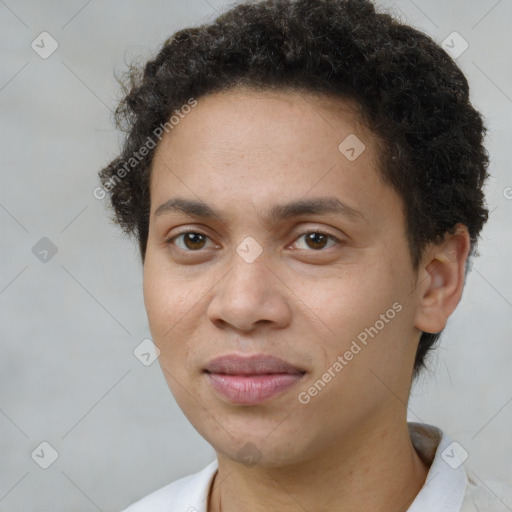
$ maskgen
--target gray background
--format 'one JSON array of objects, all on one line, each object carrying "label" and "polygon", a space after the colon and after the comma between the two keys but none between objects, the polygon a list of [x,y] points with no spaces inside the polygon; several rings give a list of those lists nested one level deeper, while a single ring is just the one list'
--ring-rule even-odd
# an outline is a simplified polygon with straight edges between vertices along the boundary
[{"label": "gray background", "polygon": [[[0,512],[119,511],[131,502],[183,475],[197,471],[214,458],[214,451],[187,422],[169,392],[157,362],[147,367],[134,357],[133,350],[149,334],[142,296],[142,276],[136,248],[107,218],[104,202],[93,198],[98,170],[116,154],[120,135],[113,129],[111,111],[120,95],[112,70],[123,71],[127,60],[147,58],[167,36],[179,28],[211,19],[222,6],[222,1],[46,1],[0,0],[0,40],[2,59],[0,69],[0,221],[1,225],[0,248]],[[489,131],[487,145],[492,157],[487,195],[491,214],[458,311],[453,315],[432,363],[432,375],[426,374],[414,388],[408,419],[441,426],[469,452],[468,463],[483,481],[496,477],[512,485],[512,382],[510,366],[512,359],[511,189],[512,67],[510,63],[512,4],[511,0],[451,1],[400,0],[378,3],[440,41],[457,30],[470,46],[457,60],[471,83],[473,104],[485,114]],[[60,46],[48,59],[42,59],[30,46],[42,31],[48,31]],[[43,440],[53,445],[59,456],[45,471],[30,456]],[[46,263],[38,260],[31,249],[45,236],[59,249]]]}]

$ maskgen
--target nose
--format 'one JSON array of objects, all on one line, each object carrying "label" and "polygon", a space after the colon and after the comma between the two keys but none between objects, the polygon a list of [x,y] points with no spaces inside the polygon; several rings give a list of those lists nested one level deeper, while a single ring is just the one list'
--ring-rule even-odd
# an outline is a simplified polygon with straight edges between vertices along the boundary
[{"label": "nose", "polygon": [[284,328],[291,322],[290,292],[277,270],[269,267],[265,252],[253,261],[249,262],[235,253],[233,259],[232,267],[217,284],[215,288],[215,293],[209,305],[207,314],[211,322],[221,329],[226,329],[230,328],[239,332],[249,332],[255,329],[259,325],[265,325],[269,328]]}]

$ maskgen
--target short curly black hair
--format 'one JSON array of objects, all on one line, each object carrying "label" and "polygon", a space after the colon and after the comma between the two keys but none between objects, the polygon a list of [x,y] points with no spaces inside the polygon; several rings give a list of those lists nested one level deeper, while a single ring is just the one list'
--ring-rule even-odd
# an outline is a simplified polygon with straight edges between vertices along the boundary
[{"label": "short curly black hair", "polygon": [[[266,0],[257,2],[247,1],[234,6],[210,23],[178,31],[164,42],[158,54],[141,68],[131,66],[124,90],[125,96],[116,110],[116,123],[127,135],[120,155],[99,173],[104,193],[108,192],[114,220],[127,233],[137,238],[143,263],[147,244],[150,207],[149,181],[154,150],[154,135],[162,132],[161,128],[192,99],[238,86],[255,88],[301,91],[332,95],[355,101],[364,123],[382,144],[379,156],[379,170],[385,182],[392,186],[403,200],[412,264],[417,269],[424,249],[429,242],[440,242],[447,233],[453,233],[458,222],[468,227],[473,255],[480,232],[488,216],[482,188],[487,177],[488,155],[483,145],[486,130],[481,115],[470,105],[468,81],[450,56],[428,36],[386,13],[379,13],[369,0]],[[422,333],[415,360],[413,378],[425,367],[426,354],[433,348],[441,333]]]}]

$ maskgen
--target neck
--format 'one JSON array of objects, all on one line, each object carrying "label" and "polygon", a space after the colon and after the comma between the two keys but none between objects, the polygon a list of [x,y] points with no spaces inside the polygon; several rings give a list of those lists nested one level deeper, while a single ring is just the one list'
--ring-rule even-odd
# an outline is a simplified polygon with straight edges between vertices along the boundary
[{"label": "neck", "polygon": [[[299,463],[283,467],[267,466],[260,464],[249,467],[217,453],[219,468],[209,497],[208,512],[233,512],[249,508],[253,512],[267,512],[272,509],[284,512],[358,512],[362,510],[385,512],[407,509],[423,486],[428,472],[428,467],[417,454],[411,441],[406,421],[402,418],[400,424],[384,425],[380,424],[378,428],[369,429],[358,425],[357,431],[352,434],[343,433],[343,442],[334,439],[327,450]],[[332,446],[340,446],[336,451]]]}]

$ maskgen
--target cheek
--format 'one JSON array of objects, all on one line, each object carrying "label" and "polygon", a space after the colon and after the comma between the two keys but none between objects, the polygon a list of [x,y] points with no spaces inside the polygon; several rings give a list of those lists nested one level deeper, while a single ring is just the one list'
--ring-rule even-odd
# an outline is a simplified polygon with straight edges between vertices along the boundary
[{"label": "cheek", "polygon": [[148,256],[145,263],[143,284],[144,300],[149,325],[153,341],[160,351],[159,359],[162,366],[174,375],[179,375],[181,380],[186,377],[186,372],[190,371],[197,356],[196,352],[199,348],[197,342],[201,337],[198,332],[204,325],[207,303],[216,280],[199,275],[193,277],[181,275],[164,261],[158,263],[155,257]]},{"label": "cheek", "polygon": [[343,354],[352,347],[354,351],[358,351],[357,345],[353,345],[354,340],[361,348],[355,359],[365,366],[374,364],[380,360],[388,360],[400,356],[400,344],[404,343],[406,316],[406,294],[404,283],[391,268],[392,262],[387,264],[354,266],[349,270],[340,271],[337,276],[327,280],[310,282],[297,289],[297,296],[301,297],[310,310],[307,315],[318,327],[318,336],[322,338],[321,348],[327,364],[334,362],[339,354]]},{"label": "cheek", "polygon": [[143,288],[144,302],[151,332],[153,336],[153,341],[158,345],[165,345],[175,334],[184,323],[179,320],[184,318],[198,300],[193,292],[194,286],[176,278],[164,264],[159,264],[151,255],[147,255],[144,270]]},{"label": "cheek", "polygon": [[325,328],[345,336],[354,334],[353,329],[364,329],[369,321],[373,322],[392,305],[398,294],[393,288],[396,284],[377,268],[365,265],[358,265],[348,269],[342,269],[328,279],[310,281],[299,285],[295,294],[325,323]]},{"label": "cheek", "polygon": [[193,300],[193,292],[196,287],[194,282],[185,280],[177,271],[176,266],[171,265],[170,260],[166,255],[165,251],[151,248],[148,242],[148,249],[144,266],[143,282],[144,300],[150,321],[156,324],[164,321],[168,324],[182,316],[186,310],[190,308],[189,302]]}]

